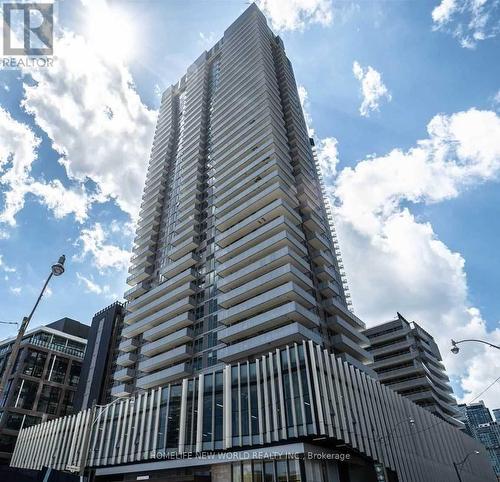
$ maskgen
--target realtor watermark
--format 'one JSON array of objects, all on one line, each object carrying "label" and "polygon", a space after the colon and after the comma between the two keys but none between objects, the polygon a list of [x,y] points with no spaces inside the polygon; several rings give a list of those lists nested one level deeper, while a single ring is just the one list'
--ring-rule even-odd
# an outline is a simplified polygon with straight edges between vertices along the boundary
[{"label": "realtor watermark", "polygon": [[53,65],[54,42],[54,3],[42,2],[19,2],[0,2],[2,21],[2,38],[3,42],[2,51],[3,56],[0,60],[0,66],[5,69],[34,68],[49,67]]},{"label": "realtor watermark", "polygon": [[350,460],[352,454],[341,452],[290,452],[259,450],[247,450],[249,451],[227,452],[200,452],[196,453],[192,452],[179,453],[158,451],[154,452],[152,458],[158,460],[169,460],[188,459],[224,461],[232,460],[236,461],[241,460],[271,460],[278,459],[301,460],[329,460],[342,461]]}]

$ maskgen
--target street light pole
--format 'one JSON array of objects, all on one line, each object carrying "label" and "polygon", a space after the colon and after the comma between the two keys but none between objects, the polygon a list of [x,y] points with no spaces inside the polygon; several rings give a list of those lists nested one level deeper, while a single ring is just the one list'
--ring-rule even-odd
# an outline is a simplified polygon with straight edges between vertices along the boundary
[{"label": "street light pole", "polygon": [[500,346],[493,344],[483,340],[477,339],[465,339],[463,340],[456,341],[452,340],[451,341],[452,346],[451,351],[454,354],[458,354],[460,350],[458,346],[457,345],[461,343],[468,342],[472,342],[481,343],[500,350]]},{"label": "street light pole", "polygon": [[21,342],[25,334],[27,328],[43,296],[49,282],[53,276],[61,276],[64,272],[65,255],[63,255],[59,258],[58,262],[52,265],[50,274],[46,280],[33,308],[28,316],[24,317],[18,332],[16,339],[13,343],[11,352],[7,359],[5,369],[0,384],[0,400],[3,395],[7,382],[11,374],[11,371],[17,357],[20,348]]},{"label": "street light pole", "polygon": [[460,471],[462,467],[471,455],[476,455],[480,453],[480,452],[476,450],[466,455],[466,457],[460,462],[453,462],[453,465],[455,469],[459,482],[463,482],[460,472]]}]

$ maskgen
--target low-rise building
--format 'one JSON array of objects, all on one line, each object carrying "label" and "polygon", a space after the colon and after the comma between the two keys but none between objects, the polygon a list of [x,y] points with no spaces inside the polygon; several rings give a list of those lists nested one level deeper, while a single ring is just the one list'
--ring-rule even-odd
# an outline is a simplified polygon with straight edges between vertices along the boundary
[{"label": "low-rise building", "polygon": [[[45,326],[41,326],[28,331],[22,341],[21,347],[0,400],[0,465],[9,462],[19,430],[42,422],[72,413],[75,393],[80,380],[81,369],[85,351],[89,327],[75,320],[68,318],[63,318]],[[0,342],[0,377],[2,375],[15,338],[10,338]]]}]

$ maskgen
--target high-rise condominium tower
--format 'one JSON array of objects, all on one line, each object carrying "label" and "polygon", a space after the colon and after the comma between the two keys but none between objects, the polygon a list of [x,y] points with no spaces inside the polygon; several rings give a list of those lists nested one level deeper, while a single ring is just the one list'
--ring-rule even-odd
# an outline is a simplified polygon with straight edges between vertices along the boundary
[{"label": "high-rise condominium tower", "polygon": [[[457,479],[453,463],[482,448],[477,441],[376,381],[374,372],[363,364],[372,357],[363,347],[369,340],[360,332],[364,324],[349,311],[334,242],[310,140],[308,136],[291,67],[279,38],[273,35],[259,9],[253,4],[226,30],[222,39],[190,67],[185,75],[163,95],[130,272],[128,298],[111,394],[118,398],[104,407],[91,406],[79,414],[21,430],[10,465],[26,469],[94,471],[96,482],[143,480],[199,482],[383,482],[451,482]],[[476,455],[462,469],[462,479],[468,482],[494,481],[492,469],[484,455]]]},{"label": "high-rise condominium tower", "polygon": [[285,54],[282,41],[268,27],[264,16],[256,7],[252,7],[224,33],[224,37],[214,47],[200,56],[183,77],[163,94],[141,208],[128,284],[133,287],[125,294],[129,302],[118,364],[123,368],[115,373],[114,395],[124,395],[136,389],[152,388],[222,362],[246,360],[295,341],[310,339],[335,352],[359,367],[371,356],[361,347],[368,341],[360,332],[364,324],[348,310],[337,254],[312,146],[307,132],[291,65]]}]

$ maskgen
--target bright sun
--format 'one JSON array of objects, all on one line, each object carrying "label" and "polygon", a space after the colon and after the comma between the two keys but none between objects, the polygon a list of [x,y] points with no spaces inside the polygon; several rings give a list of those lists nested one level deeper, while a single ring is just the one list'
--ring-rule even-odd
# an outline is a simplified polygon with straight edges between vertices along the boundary
[{"label": "bright sun", "polygon": [[102,53],[106,57],[117,57],[123,60],[130,60],[136,52],[136,42],[138,41],[137,30],[133,20],[126,11],[101,1],[87,2],[86,29],[86,37],[88,41],[97,51]]}]

